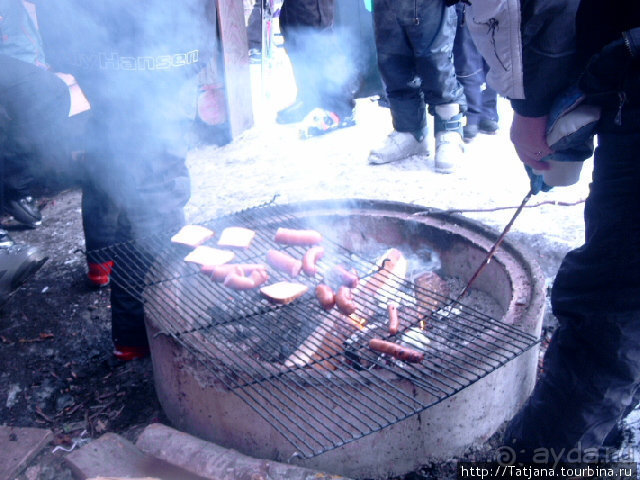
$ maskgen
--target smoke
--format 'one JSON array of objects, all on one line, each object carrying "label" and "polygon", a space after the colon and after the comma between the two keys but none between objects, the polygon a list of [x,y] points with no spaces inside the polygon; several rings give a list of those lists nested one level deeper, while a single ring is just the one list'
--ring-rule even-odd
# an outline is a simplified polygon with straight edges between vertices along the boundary
[{"label": "smoke", "polygon": [[[363,78],[367,76],[367,71],[372,62],[372,53],[375,58],[371,15],[367,12],[361,13],[362,7],[361,2],[349,1],[336,2],[333,11],[321,12],[318,18],[314,18],[311,11],[293,5],[288,8],[286,15],[281,15],[280,24],[285,41],[284,45],[291,62],[298,90],[298,99],[310,104],[310,106],[323,108],[342,114],[350,112],[353,99]],[[331,24],[326,18],[331,16],[335,18]]]},{"label": "smoke", "polygon": [[84,136],[88,160],[86,179],[93,187],[102,190],[119,208],[125,208],[143,223],[155,213],[159,216],[182,208],[189,196],[188,177],[184,165],[186,150],[185,134],[196,112],[198,74],[215,49],[215,25],[210,22],[207,0],[182,0],[178,2],[117,0],[98,2],[83,0],[58,0],[37,2],[37,12],[47,60],[55,70],[73,74],[91,104],[90,121]]}]

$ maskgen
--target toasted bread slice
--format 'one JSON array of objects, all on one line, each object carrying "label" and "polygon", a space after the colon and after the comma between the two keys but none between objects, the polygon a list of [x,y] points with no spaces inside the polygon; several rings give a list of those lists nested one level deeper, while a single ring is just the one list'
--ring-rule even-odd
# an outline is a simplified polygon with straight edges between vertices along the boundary
[{"label": "toasted bread slice", "polygon": [[248,248],[250,245],[255,235],[255,231],[242,227],[227,227],[222,232],[218,241],[218,246],[225,247]]},{"label": "toasted bread slice", "polygon": [[198,264],[204,267],[211,267],[224,264],[231,261],[235,256],[234,252],[214,248],[206,246],[198,246],[183,259],[187,262],[190,262]]},{"label": "toasted bread slice", "polygon": [[283,281],[265,286],[260,289],[261,294],[271,302],[276,304],[283,305],[289,304],[306,293],[308,291],[308,287],[302,284],[292,282]]},{"label": "toasted bread slice", "polygon": [[178,243],[194,247],[201,245],[214,235],[213,231],[203,226],[197,225],[186,225],[181,228],[181,230],[170,238],[173,243]]}]

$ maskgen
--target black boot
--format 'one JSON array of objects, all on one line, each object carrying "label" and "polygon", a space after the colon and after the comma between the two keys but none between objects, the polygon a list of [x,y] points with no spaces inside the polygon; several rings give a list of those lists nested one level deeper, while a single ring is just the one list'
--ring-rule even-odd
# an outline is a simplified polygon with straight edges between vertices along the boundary
[{"label": "black boot", "polygon": [[8,299],[11,293],[42,267],[48,257],[44,256],[37,248],[32,246],[12,244],[8,246],[0,247],[0,305],[4,304]]},{"label": "black boot", "polygon": [[30,196],[24,196],[26,197],[9,199],[5,202],[4,209],[6,213],[12,216],[18,222],[33,228],[41,224],[42,219],[42,215],[35,200]]},{"label": "black boot", "polygon": [[0,248],[5,248],[14,245],[14,241],[13,240],[5,229],[0,228]]},{"label": "black boot", "polygon": [[302,121],[313,108],[309,105],[301,100],[296,100],[294,103],[278,112],[276,120],[278,124],[285,124],[296,123]]}]

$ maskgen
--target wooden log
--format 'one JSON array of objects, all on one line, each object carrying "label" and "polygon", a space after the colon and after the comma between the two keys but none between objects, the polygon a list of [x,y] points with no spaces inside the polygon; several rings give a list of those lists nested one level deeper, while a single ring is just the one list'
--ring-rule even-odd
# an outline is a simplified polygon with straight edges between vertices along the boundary
[{"label": "wooden log", "polygon": [[330,356],[341,354],[344,352],[344,342],[348,337],[350,333],[349,329],[356,330],[352,327],[348,327],[342,318],[338,318],[342,315],[336,312],[332,312],[330,316],[325,317],[322,322],[292,354],[287,359],[284,363],[285,367],[290,368],[310,366],[318,370],[333,371],[338,367],[339,359],[329,359]]},{"label": "wooden log", "polygon": [[430,271],[421,275],[414,280],[415,294],[417,305],[417,312],[420,317],[427,316],[440,309],[445,304],[445,300],[450,294],[450,287],[436,272]]},{"label": "wooden log", "polygon": [[117,434],[111,433],[106,433],[99,438],[70,453],[65,458],[65,462],[69,464],[76,477],[82,479],[99,478],[118,479],[122,478],[137,479],[190,480],[203,480],[200,476],[180,467],[176,466],[143,452],[133,444]]},{"label": "wooden log", "polygon": [[137,447],[148,454],[161,459],[170,464],[196,474],[208,480],[252,480],[275,479],[300,480],[346,480],[345,477],[320,472],[293,465],[285,464],[273,461],[257,459],[244,455],[234,450],[228,449],[176,430],[161,424],[152,424],[145,428],[136,443]]}]

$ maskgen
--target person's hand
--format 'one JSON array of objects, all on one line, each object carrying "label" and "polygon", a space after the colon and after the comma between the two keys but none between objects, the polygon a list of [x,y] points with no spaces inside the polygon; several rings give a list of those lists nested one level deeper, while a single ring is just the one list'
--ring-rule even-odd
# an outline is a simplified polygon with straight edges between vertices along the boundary
[{"label": "person's hand", "polygon": [[546,184],[542,175],[536,174],[530,166],[524,164],[525,170],[530,180],[530,185],[532,194],[536,195],[541,192],[547,192],[554,188]]},{"label": "person's hand", "polygon": [[535,170],[540,171],[547,170],[551,167],[541,159],[553,153],[546,140],[546,131],[548,116],[538,117],[524,117],[515,112],[514,113],[510,134],[510,138],[521,161]]}]

